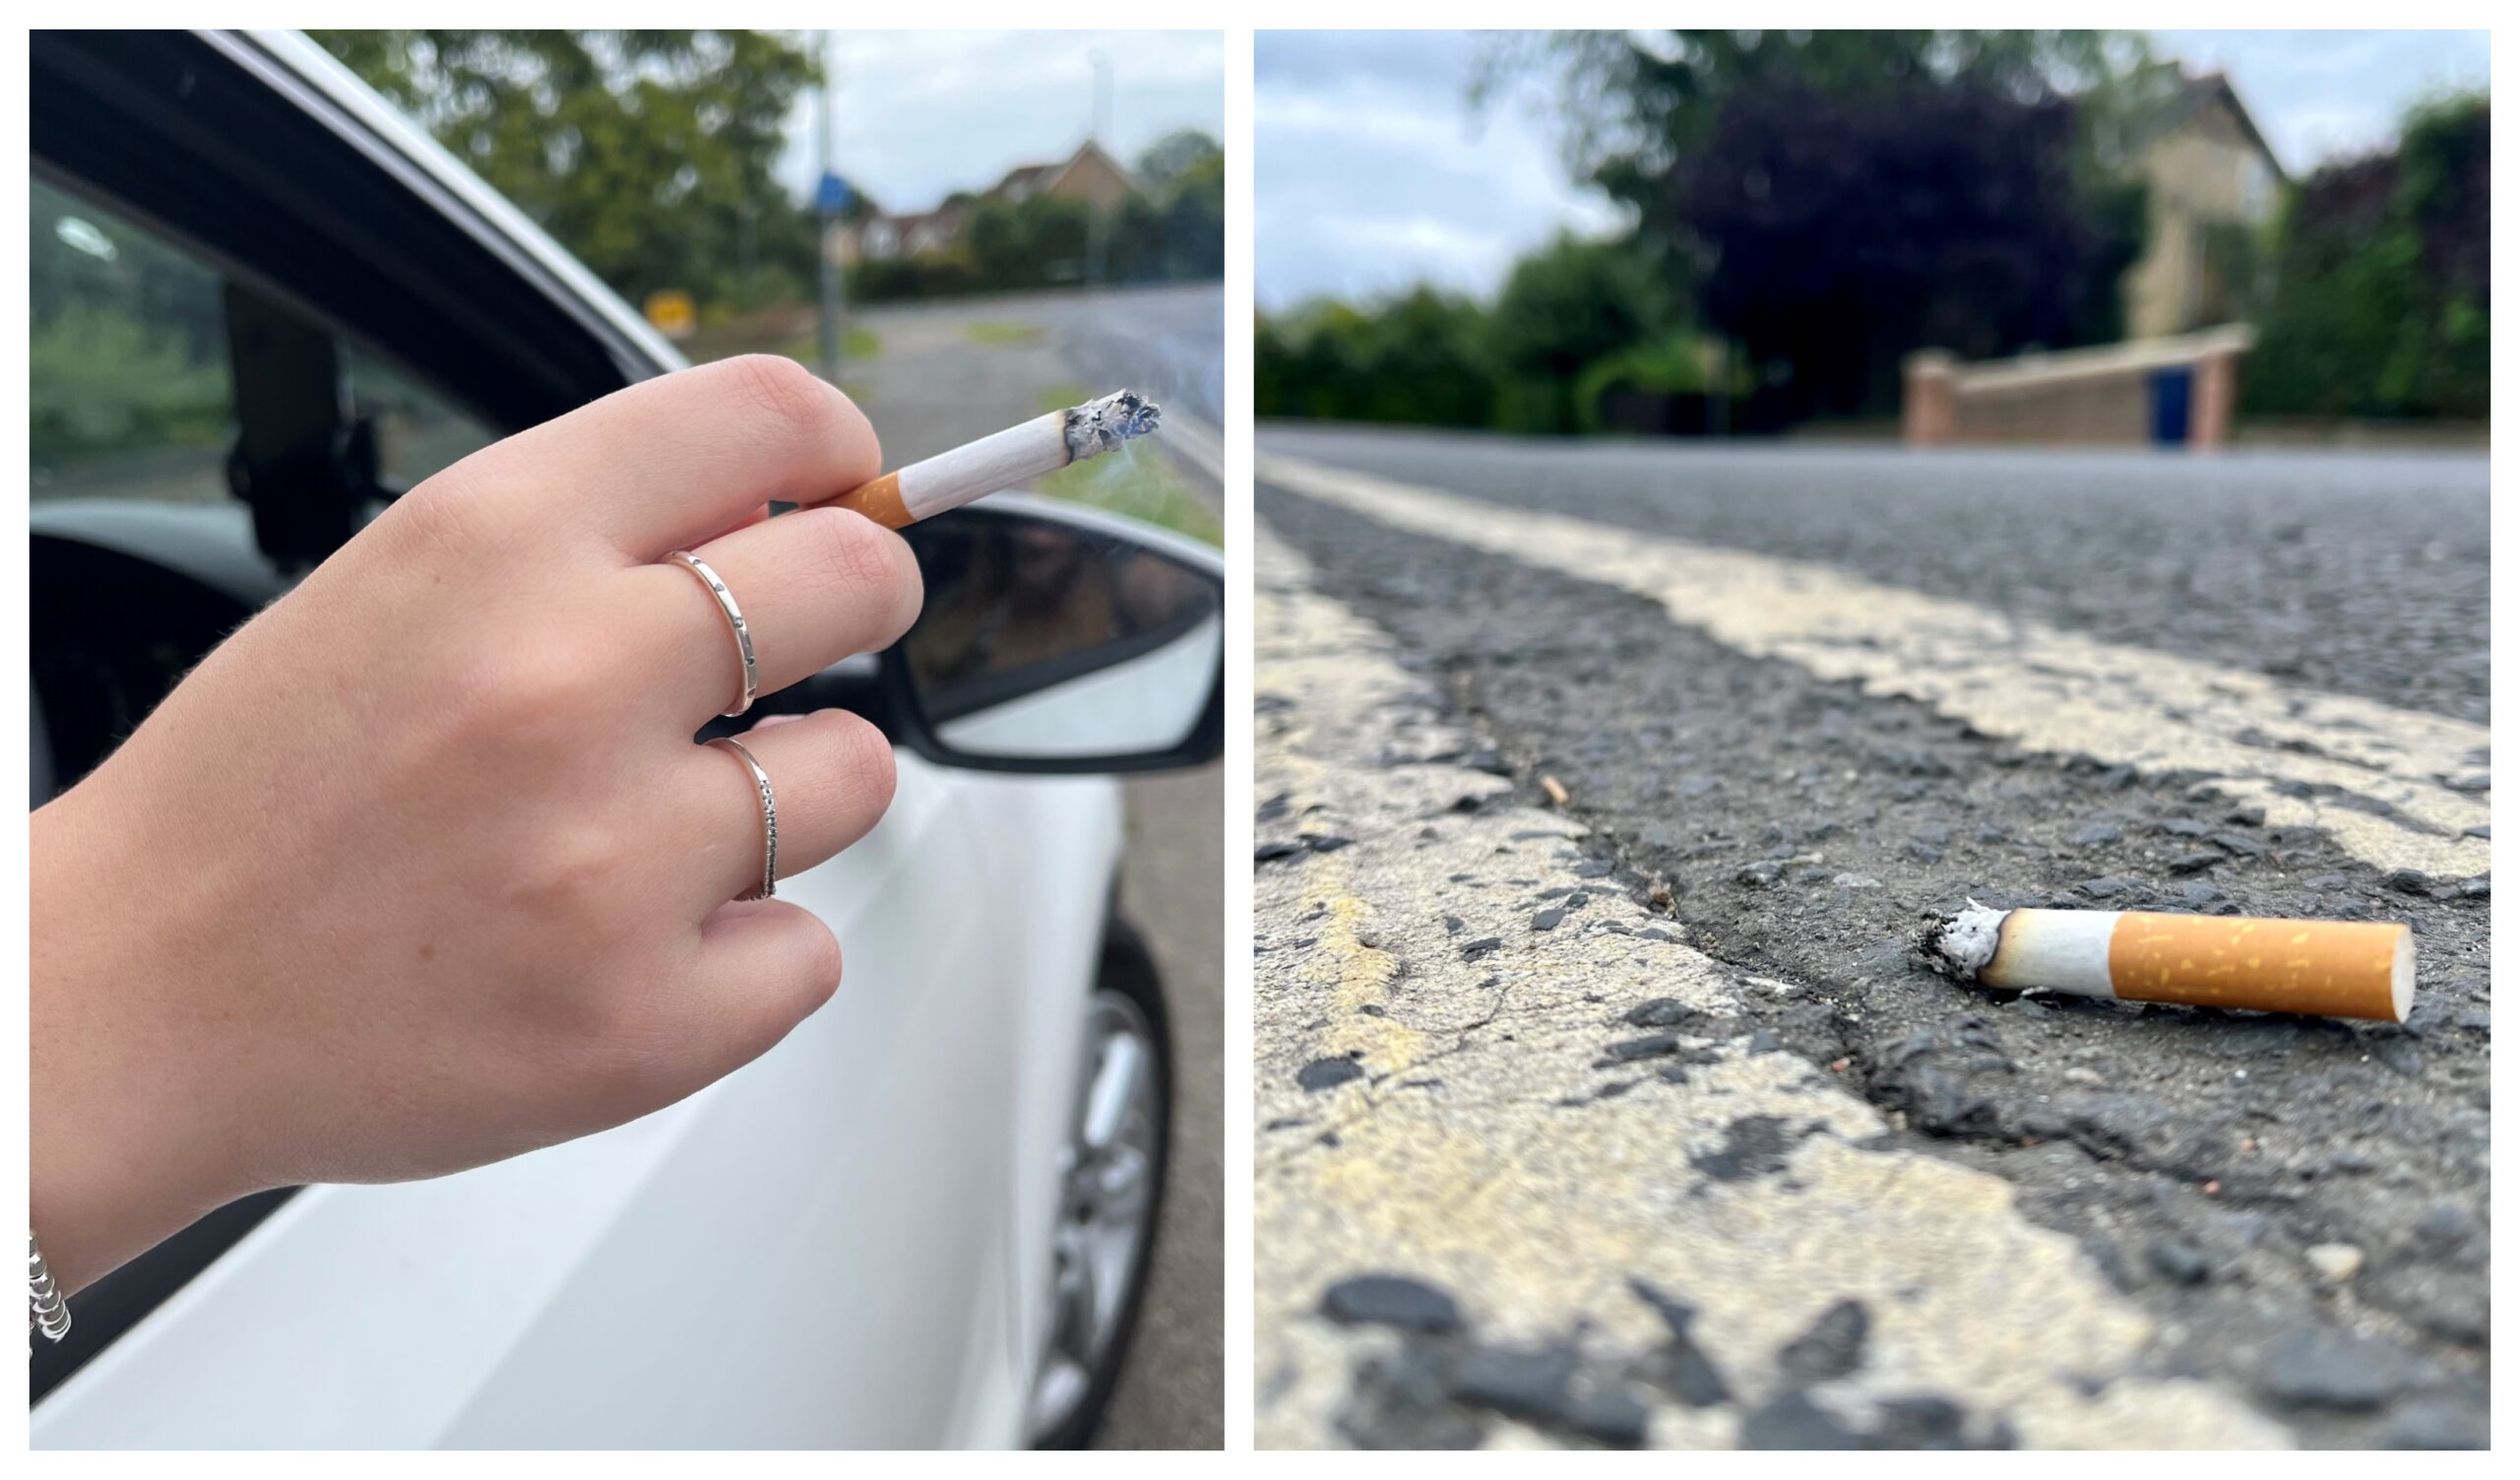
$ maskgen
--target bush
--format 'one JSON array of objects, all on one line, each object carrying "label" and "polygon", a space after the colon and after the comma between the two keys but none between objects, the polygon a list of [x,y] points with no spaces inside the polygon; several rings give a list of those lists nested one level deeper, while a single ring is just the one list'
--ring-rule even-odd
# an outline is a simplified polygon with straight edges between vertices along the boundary
[{"label": "bush", "polygon": [[2473,96],[2429,103],[2409,116],[2398,149],[2323,167],[2299,186],[2287,204],[2259,344],[2244,370],[2243,408],[2255,414],[2331,417],[2488,417],[2489,406],[2488,158],[2489,118],[2487,98]]},{"label": "bush", "polygon": [[1393,301],[1366,310],[1340,304],[1313,305],[1281,322],[1263,318],[1255,328],[1255,412],[1263,416],[1457,426],[1486,424],[1493,383],[1480,354],[1481,313],[1471,301],[1421,287]]}]

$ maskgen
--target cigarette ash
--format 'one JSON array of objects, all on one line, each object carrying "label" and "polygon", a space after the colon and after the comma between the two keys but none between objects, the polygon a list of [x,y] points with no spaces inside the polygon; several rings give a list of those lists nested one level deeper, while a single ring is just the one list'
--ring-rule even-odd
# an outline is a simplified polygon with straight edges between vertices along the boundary
[{"label": "cigarette ash", "polygon": [[1116,450],[1131,440],[1157,430],[1162,408],[1139,393],[1124,389],[1067,410],[1063,431],[1071,462],[1081,461]]},{"label": "cigarette ash", "polygon": [[1974,983],[1982,970],[1993,960],[2000,942],[2002,926],[2009,912],[1980,906],[1972,899],[1967,908],[1952,916],[1929,915],[1917,940],[1917,949],[1926,967],[1941,975],[1963,983]]}]

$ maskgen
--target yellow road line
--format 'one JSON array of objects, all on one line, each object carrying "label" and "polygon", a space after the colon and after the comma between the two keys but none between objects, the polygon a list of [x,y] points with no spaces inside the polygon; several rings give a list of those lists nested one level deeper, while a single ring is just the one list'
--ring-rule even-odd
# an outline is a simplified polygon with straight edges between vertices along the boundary
[{"label": "yellow road line", "polygon": [[[2487,727],[2290,684],[2247,671],[2086,637],[1970,604],[1872,582],[1825,564],[1706,546],[1540,510],[1510,509],[1426,487],[1283,456],[1261,456],[1259,480],[1399,528],[1624,589],[1660,602],[1672,618],[1743,653],[1792,661],[1828,679],[1860,679],[1869,691],[1915,698],[1985,732],[2047,753],[2088,753],[2108,763],[2214,773],[2224,793],[2264,806],[2269,823],[2318,825],[2355,856],[2382,869],[2411,868],[2445,878],[2482,873],[2489,868],[2489,844],[2462,833],[2490,819],[2486,796],[2452,790],[2439,779],[2480,769],[2470,753],[2488,744]],[[2284,787],[2335,788],[2387,804],[2406,820],[2288,791]]]}]

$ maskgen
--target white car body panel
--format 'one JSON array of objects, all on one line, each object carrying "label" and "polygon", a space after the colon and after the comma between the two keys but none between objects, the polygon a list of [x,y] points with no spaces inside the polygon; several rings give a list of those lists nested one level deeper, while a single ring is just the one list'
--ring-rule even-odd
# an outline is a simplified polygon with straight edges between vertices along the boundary
[{"label": "white car body panel", "polygon": [[686,1101],[621,1128],[450,1178],[387,1187],[317,1187],[302,1191],[33,1409],[36,1448],[411,1447],[1000,1447],[1021,1444],[1025,1402],[1044,1332],[1057,1156],[1076,1089],[1078,1037],[1122,837],[1117,786],[1107,780],[1004,778],[937,770],[904,754],[895,806],[870,837],[832,863],[783,882],[781,892],[830,921],[845,946],[845,979],[835,999],[765,1057]]},{"label": "white car body panel", "polygon": [[[1123,841],[1120,788],[1111,779],[1025,777],[941,769],[900,752],[896,802],[874,833],[835,861],[780,882],[780,896],[816,911],[843,942],[845,978],[835,998],[761,1059],[677,1105],[619,1128],[453,1177],[403,1185],[304,1189],[32,1408],[34,1448],[910,1448],[1017,1446],[1049,1323],[1058,1172],[1078,1086],[1082,1033]],[[459,199],[487,237],[539,266],[659,371],[682,364],[680,354],[537,226],[319,48],[294,32],[222,33],[230,52],[313,88],[369,134],[356,142],[415,164]],[[222,548],[243,539],[241,506],[204,511],[205,539],[147,551],[166,522],[83,513],[77,527],[220,581]],[[1180,543],[1165,532],[1127,524],[1131,537],[1161,548]],[[36,528],[70,510],[37,509]]]}]

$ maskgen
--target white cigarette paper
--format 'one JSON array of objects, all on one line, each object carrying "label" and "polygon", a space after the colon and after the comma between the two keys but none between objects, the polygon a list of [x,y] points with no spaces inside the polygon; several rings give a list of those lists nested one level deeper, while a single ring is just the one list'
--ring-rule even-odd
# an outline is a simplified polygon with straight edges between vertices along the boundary
[{"label": "white cigarette paper", "polygon": [[1082,460],[1106,453],[1158,428],[1161,408],[1136,392],[1121,390],[1080,405],[1053,412],[886,474],[832,500],[837,506],[851,508],[888,527],[902,528]]},{"label": "white cigarette paper", "polygon": [[1927,929],[1922,944],[1928,965],[1957,980],[2006,990],[2045,991],[2110,999],[2224,1007],[2402,1022],[2411,1008],[2416,976],[2411,929],[2400,924],[2039,909],[1995,910],[1974,905]]}]

